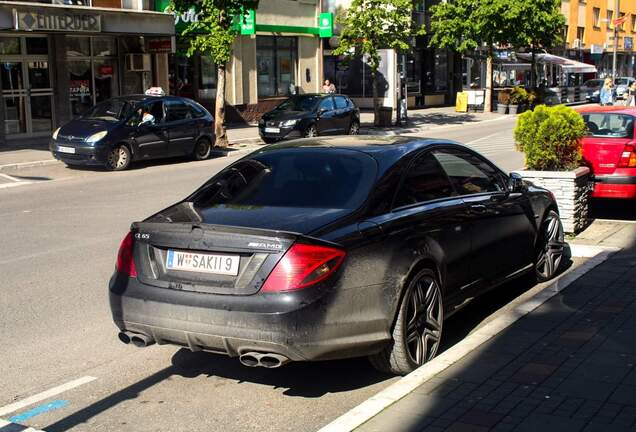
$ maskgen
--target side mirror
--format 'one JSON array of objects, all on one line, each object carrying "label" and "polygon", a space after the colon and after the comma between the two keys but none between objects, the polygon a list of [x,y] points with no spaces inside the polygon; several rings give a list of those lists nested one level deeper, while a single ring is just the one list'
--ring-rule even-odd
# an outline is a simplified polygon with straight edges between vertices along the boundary
[{"label": "side mirror", "polygon": [[519,174],[514,172],[510,174],[508,186],[509,192],[516,193],[522,192],[525,191],[525,185],[522,176]]}]

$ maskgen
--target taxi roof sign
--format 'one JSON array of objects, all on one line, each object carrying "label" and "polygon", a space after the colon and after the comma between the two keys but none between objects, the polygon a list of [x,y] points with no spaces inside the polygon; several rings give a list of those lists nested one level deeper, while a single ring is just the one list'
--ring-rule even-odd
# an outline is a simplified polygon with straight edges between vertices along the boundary
[{"label": "taxi roof sign", "polygon": [[150,88],[146,90],[145,95],[152,96],[165,96],[165,91],[160,87],[150,87]]}]

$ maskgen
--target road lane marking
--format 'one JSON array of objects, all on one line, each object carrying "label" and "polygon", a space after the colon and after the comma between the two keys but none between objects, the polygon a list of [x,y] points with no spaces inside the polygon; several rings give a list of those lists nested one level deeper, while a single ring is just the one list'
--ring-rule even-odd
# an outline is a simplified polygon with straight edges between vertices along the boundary
[{"label": "road lane marking", "polygon": [[12,183],[0,184],[0,189],[4,189],[9,188],[21,186],[32,184],[34,182],[19,181],[18,182]]},{"label": "road lane marking", "polygon": [[570,244],[572,257],[590,257],[587,261],[555,280],[549,285],[512,309],[505,312],[456,344],[414,371],[347,412],[322,428],[317,432],[350,432],[361,426],[389,407],[415,390],[421,385],[458,361],[514,323],[559,293],[580,277],[609,258],[611,254],[617,252],[621,248]]},{"label": "road lane marking", "polygon": [[0,419],[0,430],[6,429],[8,431],[31,432],[44,432],[46,431],[37,430],[31,427],[28,427],[9,422],[2,419]]},{"label": "road lane marking", "polygon": [[96,377],[88,376],[83,377],[66,383],[19,401],[13,403],[0,408],[0,416],[3,416],[21,409],[28,406],[57,395],[82,385],[93,381],[97,379]]},{"label": "road lane marking", "polygon": [[0,177],[4,178],[10,181],[16,182],[20,182],[20,180],[6,174],[0,173]]},{"label": "road lane marking", "polygon": [[23,422],[31,418],[44,413],[54,410],[62,408],[68,405],[70,403],[66,400],[54,400],[52,402],[38,406],[25,412],[13,416],[8,419],[10,422],[19,423]]}]

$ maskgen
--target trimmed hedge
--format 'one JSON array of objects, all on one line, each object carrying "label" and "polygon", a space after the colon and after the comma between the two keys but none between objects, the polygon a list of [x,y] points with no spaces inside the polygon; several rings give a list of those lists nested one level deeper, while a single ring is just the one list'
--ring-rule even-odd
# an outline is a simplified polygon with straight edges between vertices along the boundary
[{"label": "trimmed hedge", "polygon": [[549,107],[544,105],[539,105],[532,111],[527,111],[519,116],[514,133],[517,149],[525,154],[527,169],[542,171],[567,171],[575,169],[581,165],[582,151],[580,140],[587,132],[587,127],[580,114],[571,108],[561,105]]}]

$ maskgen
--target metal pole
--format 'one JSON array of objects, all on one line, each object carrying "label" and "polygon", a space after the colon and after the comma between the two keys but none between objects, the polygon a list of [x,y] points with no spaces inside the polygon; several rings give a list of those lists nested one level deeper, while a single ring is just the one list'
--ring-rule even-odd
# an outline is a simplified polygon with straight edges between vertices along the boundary
[{"label": "metal pole", "polygon": [[[618,34],[618,26],[614,23],[614,30],[613,49],[612,72],[612,80],[614,81],[616,80],[617,58]],[[619,18],[620,13],[619,4],[619,0],[615,0],[615,4],[614,8],[615,10],[613,19],[614,21]]]}]

